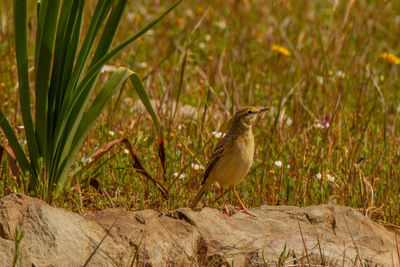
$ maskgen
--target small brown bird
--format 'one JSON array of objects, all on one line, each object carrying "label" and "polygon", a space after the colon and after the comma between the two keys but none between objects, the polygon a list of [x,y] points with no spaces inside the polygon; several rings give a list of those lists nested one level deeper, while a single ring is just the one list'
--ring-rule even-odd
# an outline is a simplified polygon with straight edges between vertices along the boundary
[{"label": "small brown bird", "polygon": [[[235,187],[247,174],[252,164],[254,153],[254,139],[252,131],[252,127],[258,114],[268,110],[268,108],[259,109],[254,107],[244,107],[237,111],[232,119],[229,131],[219,142],[213,152],[205,170],[204,177],[201,188],[190,206],[193,210],[207,189],[216,181],[221,189],[223,200],[224,198],[224,186],[231,186],[233,191],[239,202],[242,212],[251,216],[255,216],[247,211],[237,193]],[[224,211],[230,216],[224,200]]]}]

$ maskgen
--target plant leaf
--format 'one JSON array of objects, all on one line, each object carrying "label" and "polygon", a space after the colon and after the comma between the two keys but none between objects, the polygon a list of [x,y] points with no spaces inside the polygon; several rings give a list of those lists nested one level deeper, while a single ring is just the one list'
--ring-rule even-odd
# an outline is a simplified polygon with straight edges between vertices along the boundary
[{"label": "plant leaf", "polygon": [[[38,53],[35,57],[35,61],[37,58],[37,63],[35,66],[35,121],[36,133],[39,146],[39,152],[42,157],[48,152],[47,147],[48,142],[47,129],[48,103],[49,80],[52,63],[56,29],[57,27],[57,21],[59,10],[60,0],[53,0],[49,1],[42,1],[39,14],[39,23],[38,30],[41,34],[41,38],[39,43],[35,43],[38,45]],[[46,23],[42,23],[43,18]]]},{"label": "plant leaf", "polygon": [[[39,150],[34,129],[30,107],[30,95],[29,84],[27,50],[27,41],[26,18],[26,0],[14,0],[14,25],[15,45],[18,74],[19,89],[20,103],[22,115],[29,153],[33,169],[37,169],[38,166]],[[36,188],[37,180],[33,177],[30,181],[32,188]]]},{"label": "plant leaf", "polygon": [[3,130],[13,151],[18,162],[23,171],[24,174],[28,172],[30,172],[32,175],[37,177],[30,164],[18,140],[8,121],[5,117],[2,111],[0,111],[0,126]]}]

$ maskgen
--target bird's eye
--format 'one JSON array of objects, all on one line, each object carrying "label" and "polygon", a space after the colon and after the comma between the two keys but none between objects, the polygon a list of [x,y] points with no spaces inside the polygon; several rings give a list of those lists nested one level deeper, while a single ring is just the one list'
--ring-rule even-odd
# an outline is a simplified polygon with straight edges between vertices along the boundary
[{"label": "bird's eye", "polygon": [[253,114],[253,112],[252,111],[248,111],[248,114]]}]

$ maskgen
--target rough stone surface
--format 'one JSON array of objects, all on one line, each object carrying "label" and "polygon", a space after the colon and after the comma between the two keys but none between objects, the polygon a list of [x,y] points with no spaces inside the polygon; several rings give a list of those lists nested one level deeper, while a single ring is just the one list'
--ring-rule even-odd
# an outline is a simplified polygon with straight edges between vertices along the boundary
[{"label": "rough stone surface", "polygon": [[[14,233],[17,226],[19,230],[24,230],[24,236],[21,242],[22,266],[82,266],[89,257],[97,245],[106,233],[105,230],[95,223],[84,219],[79,215],[57,208],[52,207],[39,200],[19,194],[14,194],[5,197],[0,200],[0,258],[1,266],[12,266],[12,262],[14,255]],[[91,260],[93,266],[115,266],[114,260],[119,261],[123,258],[124,247],[117,243],[112,238],[106,238],[103,244]]]},{"label": "rough stone surface", "polygon": [[[360,266],[366,264],[370,266],[399,266],[399,257],[396,251],[396,242],[394,234],[350,208],[333,205],[325,205],[305,207],[274,207],[264,206],[250,210],[256,218],[239,213],[229,217],[217,210],[208,208],[198,211],[194,211],[184,208],[161,214],[151,210],[137,211],[126,211],[119,209],[111,209],[79,215],[57,208],[52,207],[39,200],[19,194],[13,194],[0,200],[0,258],[1,266],[11,266],[14,255],[14,233],[16,226],[26,232],[21,244],[22,266],[82,266],[105,235],[104,241],[91,260],[88,266],[129,266],[134,261],[135,265],[160,266],[217,266],[274,265],[280,261],[285,266],[299,266],[311,264],[313,266]],[[287,258],[279,258],[285,247]]]}]

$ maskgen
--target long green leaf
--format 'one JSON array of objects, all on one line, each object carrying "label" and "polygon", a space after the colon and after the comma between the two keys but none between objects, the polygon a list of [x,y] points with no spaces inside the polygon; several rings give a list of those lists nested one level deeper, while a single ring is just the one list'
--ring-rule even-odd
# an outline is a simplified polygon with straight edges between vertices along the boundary
[{"label": "long green leaf", "polygon": [[71,133],[72,138],[69,138],[65,145],[64,149],[60,158],[60,164],[57,168],[57,177],[60,179],[58,185],[61,190],[65,183],[66,179],[66,174],[78,150],[81,146],[94,122],[98,117],[100,115],[106,104],[110,99],[114,90],[120,86],[129,76],[132,72],[125,68],[118,68],[112,75],[109,80],[104,86],[99,93],[92,104],[82,118],[82,120],[78,123],[78,127],[73,136]]},{"label": "long green leaf", "polygon": [[148,96],[144,87],[139,77],[136,73],[131,73],[130,79],[136,91],[144,105],[147,111],[148,111],[151,116],[156,127],[157,132],[160,137],[162,136],[162,132],[160,123],[158,117],[155,112],[149,100]]},{"label": "long green leaf", "polygon": [[92,59],[91,66],[101,58],[105,54],[109,51],[110,48],[115,36],[126,6],[127,0],[119,0],[113,9],[111,13],[105,26],[97,48],[95,53]]},{"label": "long green leaf", "polygon": [[[104,0],[100,0],[97,5],[89,27],[84,40],[77,59],[72,76],[69,80],[64,96],[63,101],[63,105],[67,105],[70,101],[72,95],[76,89],[76,85],[79,81],[83,75],[91,53],[94,43],[97,38],[100,29],[103,23],[110,11],[112,6],[112,1]],[[62,114],[60,114],[59,118],[65,116]]]},{"label": "long green leaf", "polygon": [[[35,134],[34,129],[30,107],[30,99],[29,80],[28,71],[27,48],[26,14],[26,0],[14,0],[14,26],[16,56],[18,71],[20,103],[23,120],[30,158],[33,169],[37,169],[37,163],[39,156],[39,150]],[[36,176],[33,176],[29,185],[31,190],[37,186],[37,182]]]},{"label": "long green leaf", "polygon": [[[70,79],[74,64],[78,48],[81,33],[84,2],[83,0],[75,0],[72,5],[70,14],[68,18],[68,22],[65,28],[64,37],[60,46],[60,51],[56,50],[55,53],[60,53],[63,57],[63,61],[60,65],[60,77],[52,78],[52,83],[50,89],[52,93],[54,90],[54,95],[49,95],[49,103],[52,103],[54,109],[50,110],[49,123],[51,140],[49,145],[51,146],[50,151],[51,155],[48,157],[52,159],[52,163],[48,171],[50,177],[54,177],[54,173],[55,157],[57,145],[54,141],[55,124],[57,125],[58,114],[64,97],[67,84]],[[69,6],[63,6],[61,12],[68,12]],[[64,2],[70,2],[69,0]],[[56,48],[57,50],[57,43]]]},{"label": "long green leaf", "polygon": [[59,171],[56,176],[60,178],[58,188],[61,191],[66,181],[67,172],[76,154],[84,141],[92,126],[103,110],[106,104],[111,98],[114,91],[129,77],[134,86],[134,88],[148,111],[152,117],[158,133],[161,135],[161,129],[159,120],[150,102],[144,87],[137,74],[126,68],[118,68],[112,75],[109,80],[101,90],[90,107],[82,118],[71,142],[67,143],[65,148],[70,148],[70,150],[65,149],[60,161],[60,166],[56,169]]},{"label": "long green leaf", "polygon": [[72,8],[76,12],[71,15],[66,31],[67,38],[65,40],[66,49],[64,53],[65,53],[65,62],[64,71],[62,77],[63,79],[61,87],[63,89],[60,89],[61,93],[60,99],[57,99],[58,106],[61,104],[65,94],[65,91],[72,74],[73,68],[78,50],[82,25],[83,14],[84,0],[78,0],[73,3],[77,5]]},{"label": "long green leaf", "polygon": [[[78,13],[76,10],[76,4],[80,1],[63,1],[60,14],[56,35],[56,39],[54,51],[54,59],[51,80],[49,88],[48,105],[48,130],[47,134],[50,138],[52,136],[54,121],[57,108],[57,100],[62,90],[61,86],[62,80],[62,74],[64,70],[66,53],[65,52],[67,43],[65,39],[70,39],[71,33],[67,31],[69,19],[73,19],[71,18]],[[71,12],[73,7],[75,8],[73,13]],[[51,151],[51,147],[48,149]]]},{"label": "long green leaf", "polygon": [[[46,9],[43,9],[43,3],[42,3],[39,17],[42,18],[42,12],[45,12],[45,23],[42,25],[38,25],[44,27],[41,29],[42,37],[40,44],[37,64],[35,70],[35,90],[36,100],[35,121],[36,131],[40,154],[43,156],[47,153],[47,145],[48,141],[47,136],[48,94],[49,84],[49,80],[52,63],[55,37],[60,0],[52,0],[48,2]],[[49,162],[45,163],[49,165]]]},{"label": "long green leaf", "polygon": [[[172,6],[151,23],[146,26],[136,34],[126,40],[108,53],[99,60],[90,68],[89,68],[88,72],[79,84],[71,101],[68,106],[62,105],[60,113],[67,118],[74,119],[76,122],[77,118],[72,118],[71,113],[79,100],[80,102],[82,98],[87,97],[97,79],[96,78],[100,71],[102,66],[110,59],[114,56],[124,48],[144,34],[155,25],[178,5],[183,0],[181,0]],[[59,122],[56,127],[55,136],[54,142],[58,144],[57,146],[61,150],[63,146],[63,141],[61,141],[62,134],[67,126],[67,120]]]},{"label": "long green leaf", "polygon": [[0,126],[3,130],[5,134],[10,145],[14,152],[18,162],[24,174],[28,172],[34,176],[36,176],[36,173],[32,168],[17,138],[8,121],[5,117],[2,111],[0,111]]}]

